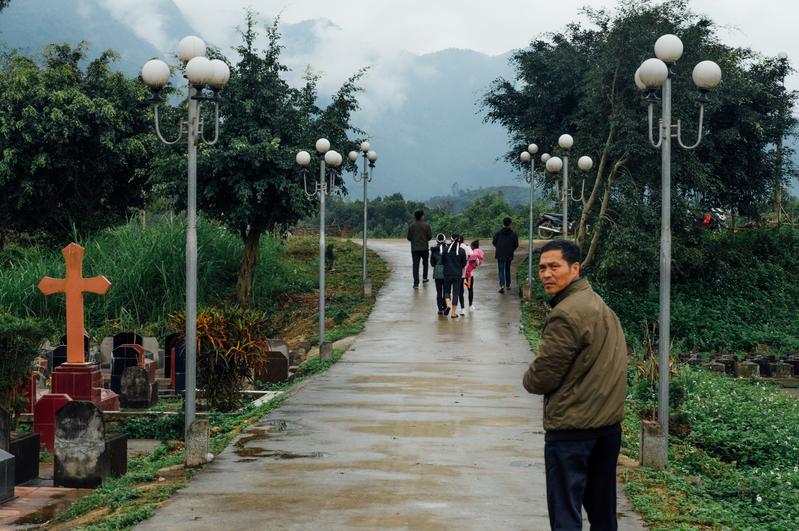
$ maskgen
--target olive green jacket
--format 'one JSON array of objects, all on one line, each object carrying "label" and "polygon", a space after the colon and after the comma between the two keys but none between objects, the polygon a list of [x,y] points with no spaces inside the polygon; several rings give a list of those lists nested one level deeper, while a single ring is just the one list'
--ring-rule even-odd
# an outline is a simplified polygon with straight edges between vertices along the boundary
[{"label": "olive green jacket", "polygon": [[544,430],[575,430],[601,428],[619,423],[623,418],[627,376],[627,351],[625,337],[617,316],[593,290],[587,280],[581,278],[572,283],[551,300],[553,308],[545,322],[537,354],[524,376],[523,386],[531,393],[544,395]]}]

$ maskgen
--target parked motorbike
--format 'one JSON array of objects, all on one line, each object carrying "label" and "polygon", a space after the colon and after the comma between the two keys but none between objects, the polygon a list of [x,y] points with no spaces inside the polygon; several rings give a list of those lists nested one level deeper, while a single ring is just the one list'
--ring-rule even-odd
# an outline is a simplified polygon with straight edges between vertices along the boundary
[{"label": "parked motorbike", "polygon": [[[544,239],[550,239],[562,234],[563,216],[559,213],[542,213],[538,221],[537,226],[539,238]],[[574,220],[568,222],[568,231],[573,234],[574,232]]]},{"label": "parked motorbike", "polygon": [[709,213],[704,214],[702,220],[702,224],[706,229],[715,230],[724,229],[728,228],[727,220],[727,216],[724,210],[720,208],[714,207],[711,208]]}]

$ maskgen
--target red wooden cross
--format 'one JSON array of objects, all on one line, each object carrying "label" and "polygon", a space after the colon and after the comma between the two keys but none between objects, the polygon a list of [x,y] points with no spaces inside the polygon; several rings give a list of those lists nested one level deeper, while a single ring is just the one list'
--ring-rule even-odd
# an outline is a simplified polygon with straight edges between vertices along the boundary
[{"label": "red wooden cross", "polygon": [[84,352],[84,316],[83,293],[88,292],[104,295],[112,284],[103,275],[90,278],[82,278],[82,264],[84,249],[75,243],[71,243],[62,250],[66,264],[66,274],[64,279],[58,279],[44,277],[37,286],[45,296],[57,293],[66,293],[67,349],[67,363],[85,363]]}]

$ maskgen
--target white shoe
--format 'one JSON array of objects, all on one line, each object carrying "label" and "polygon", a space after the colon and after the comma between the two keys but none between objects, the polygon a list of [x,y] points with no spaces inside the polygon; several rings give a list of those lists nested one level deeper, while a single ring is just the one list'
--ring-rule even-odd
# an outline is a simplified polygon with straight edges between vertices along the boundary
[{"label": "white shoe", "polygon": [[470,307],[470,311],[474,312],[476,309],[477,308],[473,305],[471,306]]},{"label": "white shoe", "polygon": [[459,314],[462,316],[466,315],[465,314],[465,310],[466,309],[462,308],[459,310]]}]

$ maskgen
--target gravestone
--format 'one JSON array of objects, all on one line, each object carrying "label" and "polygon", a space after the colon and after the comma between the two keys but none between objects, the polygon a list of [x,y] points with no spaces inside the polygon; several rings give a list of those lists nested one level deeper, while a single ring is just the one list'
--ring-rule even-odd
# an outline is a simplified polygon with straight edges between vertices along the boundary
[{"label": "gravestone", "polygon": [[121,346],[126,345],[130,345],[134,344],[136,345],[143,346],[143,338],[138,334],[131,332],[123,332],[113,336],[113,348],[115,349]]},{"label": "gravestone", "polygon": [[735,368],[736,360],[731,354],[725,354],[720,357],[718,361],[724,365],[726,374],[733,376],[735,375]]},{"label": "gravestone", "polygon": [[709,362],[704,365],[708,370],[716,372],[724,373],[725,371],[725,365],[719,362],[714,360]]},{"label": "gravestone", "polygon": [[[176,392],[181,392],[185,391],[185,375],[186,359],[185,344],[181,334],[170,334],[165,342],[168,362],[165,359],[165,376],[170,378],[172,386]],[[169,363],[169,372],[167,372],[167,363]]]},{"label": "gravestone", "polygon": [[164,376],[167,378],[174,379],[172,372],[174,354],[173,349],[178,343],[182,343],[182,333],[173,333],[166,336],[164,343],[164,362],[163,366],[164,370]]},{"label": "gravestone", "polygon": [[15,459],[15,484],[19,485],[38,478],[39,476],[39,455],[41,444],[40,433],[31,433],[13,432],[10,444],[10,453],[14,455]]},{"label": "gravestone", "polygon": [[143,363],[143,348],[134,344],[127,344],[114,348],[112,353],[111,374],[111,380],[110,384],[111,390],[118,394],[121,392],[121,381],[122,375],[126,368],[131,367],[140,367]]},{"label": "gravestone", "polygon": [[100,348],[100,360],[101,364],[106,365],[110,368],[111,358],[112,360],[113,342],[113,337],[106,337],[101,341]]},{"label": "gravestone", "polygon": [[736,371],[735,376],[741,378],[752,378],[756,377],[760,375],[760,365],[750,360],[746,360],[741,362],[736,365]]},{"label": "gravestone", "polygon": [[265,354],[266,358],[266,365],[265,370],[258,375],[257,379],[265,383],[278,383],[287,381],[289,376],[289,358],[287,354],[279,351],[270,351]]},{"label": "gravestone", "polygon": [[0,450],[10,451],[11,427],[11,418],[9,412],[4,407],[0,406]]},{"label": "gravestone", "polygon": [[162,368],[163,361],[159,354],[159,347],[158,340],[154,337],[143,337],[142,344],[145,352],[145,356],[150,359],[155,360],[157,368]]},{"label": "gravestone", "polygon": [[51,372],[57,368],[63,364],[67,362],[67,346],[62,344],[57,347],[53,350],[52,355]]},{"label": "gravestone", "polygon": [[770,370],[772,377],[777,378],[790,378],[792,374],[793,366],[790,364],[781,361],[774,363],[770,363]]},{"label": "gravestone", "polygon": [[121,378],[121,386],[120,399],[122,407],[135,408],[146,408],[150,407],[156,403],[158,398],[158,385],[157,381],[151,381],[147,372],[145,369],[137,366],[126,367]]},{"label": "gravestone", "polygon": [[104,418],[99,408],[93,402],[72,401],[62,407],[56,414],[56,426],[54,476],[54,486],[77,488],[96,488],[107,478],[117,477],[127,472],[127,438],[123,435],[114,435],[106,438]]},{"label": "gravestone", "polygon": [[0,504],[14,498],[14,491],[15,461],[15,457],[7,451],[0,449]]},{"label": "gravestone", "polygon": [[[84,334],[83,337],[83,341],[84,359],[88,359],[90,355],[90,340],[89,336]],[[60,338],[60,345],[66,346],[67,342],[67,336],[65,335]]]},{"label": "gravestone", "polygon": [[759,367],[759,375],[763,377],[770,377],[772,376],[770,368],[770,361],[768,357],[763,355],[758,355],[753,360]]}]

